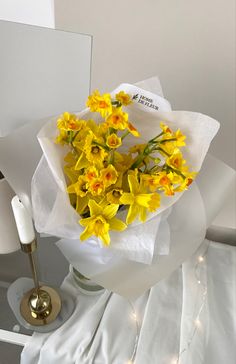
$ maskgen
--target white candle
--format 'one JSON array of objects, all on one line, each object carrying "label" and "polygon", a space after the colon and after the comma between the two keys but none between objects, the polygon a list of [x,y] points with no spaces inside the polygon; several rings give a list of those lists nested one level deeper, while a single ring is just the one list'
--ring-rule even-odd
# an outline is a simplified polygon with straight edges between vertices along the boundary
[{"label": "white candle", "polygon": [[15,194],[5,179],[1,179],[0,182],[0,254],[6,254],[11,253],[17,251],[20,247],[16,226],[13,214],[11,207],[11,200]]},{"label": "white candle", "polygon": [[25,207],[20,200],[18,196],[14,196],[11,202],[12,207],[14,216],[15,218],[17,228],[20,241],[23,244],[28,244],[32,242],[35,238],[35,234],[32,219],[28,211]]}]

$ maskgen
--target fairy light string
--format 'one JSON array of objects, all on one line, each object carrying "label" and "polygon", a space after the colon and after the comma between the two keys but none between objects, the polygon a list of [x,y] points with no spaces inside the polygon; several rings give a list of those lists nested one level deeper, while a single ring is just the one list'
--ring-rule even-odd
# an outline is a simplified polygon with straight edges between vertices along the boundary
[{"label": "fairy light string", "polygon": [[[185,346],[177,356],[171,360],[170,364],[181,364],[181,360],[185,352],[185,355],[190,348],[196,334],[201,328],[201,319],[200,321],[201,314],[205,306],[207,297],[207,287],[205,283],[201,280],[201,276],[203,265],[205,261],[209,246],[209,242],[208,242],[204,253],[198,256],[194,268],[194,274],[196,281],[199,285],[199,289],[201,289],[202,293],[201,303],[199,308],[197,314],[193,320],[193,326],[192,331],[189,337]],[[134,306],[129,300],[128,302],[132,310],[132,317],[135,323],[136,327],[136,333],[133,352],[129,360],[124,364],[134,364],[136,356],[138,344],[140,333],[140,325],[136,311]]]},{"label": "fairy light string", "polygon": [[207,297],[207,287],[205,283],[201,280],[201,275],[203,264],[205,261],[208,251],[210,242],[208,242],[204,253],[198,256],[194,267],[194,275],[197,282],[202,292],[202,297],[200,306],[198,310],[198,312],[193,321],[193,325],[192,332],[190,335],[189,339],[187,341],[186,345],[177,356],[177,358],[173,360],[170,364],[181,364],[181,360],[183,356],[183,354],[187,352],[189,350],[195,336],[201,327],[201,322],[200,317],[203,310],[205,306]]},{"label": "fairy light string", "polygon": [[138,344],[140,333],[140,324],[137,313],[134,306],[131,301],[128,300],[128,302],[131,308],[132,312],[131,317],[132,319],[135,323],[136,330],[136,334],[135,338],[133,351],[130,358],[126,364],[134,364],[134,363],[136,356]]}]

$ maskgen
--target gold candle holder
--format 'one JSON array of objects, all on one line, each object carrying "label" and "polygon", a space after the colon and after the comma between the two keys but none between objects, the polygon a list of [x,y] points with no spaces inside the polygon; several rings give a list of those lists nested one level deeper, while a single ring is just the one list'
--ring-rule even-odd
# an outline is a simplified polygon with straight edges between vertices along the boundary
[{"label": "gold candle holder", "polygon": [[36,326],[41,326],[49,324],[55,320],[59,313],[61,309],[61,300],[59,294],[52,288],[44,285],[40,286],[39,284],[37,272],[34,257],[34,253],[37,248],[37,241],[33,240],[30,244],[21,244],[21,250],[28,254],[34,282],[34,288],[27,292],[23,297],[20,304],[20,311],[23,318],[30,324]]}]

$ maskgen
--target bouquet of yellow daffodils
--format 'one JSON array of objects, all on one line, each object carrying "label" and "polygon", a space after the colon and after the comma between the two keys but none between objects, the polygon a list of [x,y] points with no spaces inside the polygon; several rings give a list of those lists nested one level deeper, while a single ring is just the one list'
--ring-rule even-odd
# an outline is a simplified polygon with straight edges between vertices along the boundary
[{"label": "bouquet of yellow daffodils", "polygon": [[57,245],[70,264],[83,274],[104,287],[127,297],[137,296],[162,278],[165,272],[172,270],[197,248],[205,235],[205,218],[201,196],[194,178],[201,168],[211,142],[219,128],[219,123],[206,115],[187,111],[172,111],[170,104],[162,95],[161,89],[156,81],[148,80],[138,85],[122,84],[109,94],[102,95],[97,91],[87,98],[87,108],[77,113],[68,113],[48,119],[38,134],[38,138],[43,154],[32,179],[32,202],[36,231],[59,237]]},{"label": "bouquet of yellow daffodils", "polygon": [[[165,122],[161,121],[159,132],[146,142],[139,142],[141,135],[130,119],[129,113],[124,110],[127,106],[132,109],[133,99],[138,96],[132,96],[122,90],[112,97],[109,93],[102,95],[97,91],[88,97],[87,105],[90,110],[86,118],[79,117],[66,111],[57,121],[57,126],[59,130],[59,134],[56,139],[56,143],[62,145],[66,150],[64,172],[66,176],[67,188],[71,204],[80,216],[79,223],[84,229],[80,236],[82,241],[94,236],[99,237],[105,246],[110,245],[110,230],[124,231],[136,218],[145,223],[148,212],[154,212],[161,207],[163,195],[172,198],[175,194],[186,190],[197,174],[187,164],[182,153],[182,148],[187,149],[186,142],[186,137],[179,128],[172,129]],[[120,211],[126,214],[125,219],[116,218]],[[133,138],[127,149],[126,142],[127,138]]]}]

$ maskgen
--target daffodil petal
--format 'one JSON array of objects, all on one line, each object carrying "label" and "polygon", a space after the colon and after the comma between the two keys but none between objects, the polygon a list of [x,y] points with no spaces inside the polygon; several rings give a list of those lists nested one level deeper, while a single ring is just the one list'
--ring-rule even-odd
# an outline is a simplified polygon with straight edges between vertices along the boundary
[{"label": "daffodil petal", "polygon": [[121,197],[120,198],[120,203],[126,205],[130,205],[134,203],[134,195],[131,193],[123,193]]},{"label": "daffodil petal", "polygon": [[89,227],[88,225],[82,233],[81,232],[80,239],[82,241],[86,240],[93,234],[92,232],[89,228]]},{"label": "daffodil petal", "polygon": [[80,219],[79,222],[81,226],[87,226],[95,219],[92,217],[87,217],[89,218]]},{"label": "daffodil petal", "polygon": [[138,194],[139,190],[139,185],[136,177],[132,174],[131,173],[128,177],[128,181],[131,193],[136,194]]},{"label": "daffodil petal", "polygon": [[147,211],[146,207],[141,207],[140,210],[140,216],[139,217],[141,222],[145,222],[146,220],[147,215]]},{"label": "daffodil petal", "polygon": [[149,207],[149,203],[151,199],[151,194],[138,194],[135,199],[138,205],[148,208]]},{"label": "daffodil petal", "polygon": [[140,134],[136,128],[129,122],[128,125],[128,129],[130,132],[131,133],[136,137],[140,137]]},{"label": "daffodil petal", "polygon": [[99,237],[102,239],[102,240],[105,246],[109,246],[110,244],[110,237],[109,233],[104,233],[104,234]]},{"label": "daffodil petal", "polygon": [[98,215],[102,214],[103,216],[102,211],[102,207],[97,204],[96,201],[92,200],[90,200],[88,204],[90,210],[90,214],[91,216]]},{"label": "daffodil petal", "polygon": [[77,196],[76,209],[76,210],[80,215],[83,212],[86,207],[87,207],[89,198],[86,196],[83,197]]},{"label": "daffodil petal", "polygon": [[107,205],[104,209],[102,213],[103,216],[108,220],[109,220],[115,216],[119,207],[119,205],[117,204],[109,204],[111,205]]},{"label": "daffodil petal", "polygon": [[69,185],[67,188],[67,192],[70,194],[75,193],[75,184],[71,184],[73,185]]},{"label": "daffodil petal", "polygon": [[80,169],[85,168],[89,166],[89,163],[86,157],[85,153],[82,153],[79,158],[75,166],[75,170],[82,170]]},{"label": "daffodil petal", "polygon": [[126,229],[127,225],[122,221],[121,220],[114,217],[110,220],[109,221],[110,229],[120,231],[122,231]]},{"label": "daffodil petal", "polygon": [[137,204],[134,204],[130,205],[126,219],[126,223],[129,224],[131,224],[135,219],[139,212],[139,206]]},{"label": "daffodil petal", "polygon": [[155,193],[154,192],[151,196],[151,198],[149,202],[149,208],[148,206],[149,211],[153,212],[156,211],[157,208],[160,207],[160,202],[161,198],[159,194]]},{"label": "daffodil petal", "polygon": [[73,167],[65,166],[64,169],[64,171],[66,175],[70,180],[70,182],[75,183],[78,179],[78,172],[74,170],[74,168]]}]

